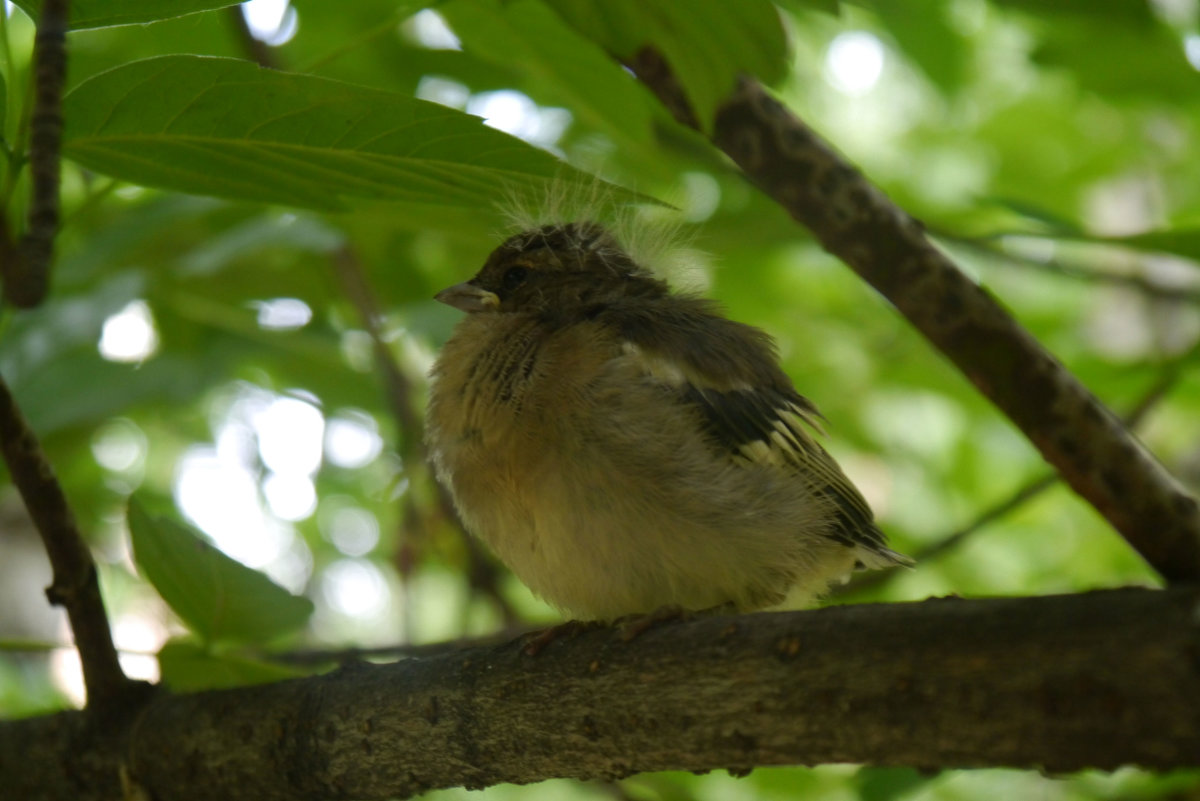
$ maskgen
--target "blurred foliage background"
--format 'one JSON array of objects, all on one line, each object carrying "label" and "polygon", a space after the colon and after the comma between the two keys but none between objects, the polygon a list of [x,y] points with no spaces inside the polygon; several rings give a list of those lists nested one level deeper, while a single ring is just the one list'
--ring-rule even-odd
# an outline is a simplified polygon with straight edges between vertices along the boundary
[{"label": "blurred foliage background", "polygon": [[[273,653],[434,642],[557,618],[461,534],[430,481],[419,446],[426,371],[459,314],[432,301],[436,290],[469,277],[507,230],[495,182],[464,182],[466,197],[444,203],[369,164],[354,183],[345,162],[271,165],[262,152],[210,164],[167,137],[101,141],[115,119],[167,133],[195,109],[183,78],[154,85],[151,99],[105,94],[99,81],[68,96],[63,228],[51,299],[41,308],[0,318],[0,368],[41,438],[95,551],[123,665],[130,674],[184,689],[262,681],[331,664],[272,658]],[[1150,401],[1138,433],[1193,488],[1200,482],[1200,381],[1194,369],[1200,330],[1200,33],[1197,0],[859,0],[785,0],[723,10],[779,37],[758,45],[735,26],[703,25],[722,3],[690,4],[699,24],[674,43],[700,70],[721,57],[770,79],[782,98],[888,192],[1118,414]],[[829,418],[829,447],[870,500],[898,549],[920,556],[1047,472],[1035,450],[885,303],[750,186],[701,137],[676,127],[655,101],[572,23],[581,4],[560,0],[456,0],[435,4],[397,0],[256,0],[143,25],[78,29],[69,36],[71,87],[140,59],[181,53],[251,59],[396,95],[320,85],[389,111],[390,97],[416,97],[467,113],[614,183],[672,203],[687,250],[662,266],[674,282],[718,297],[734,316],[776,336],[789,374]],[[915,570],[835,595],[828,603],[919,599],[932,595],[1027,595],[1158,581],[1121,539],[1064,487],[1052,486],[922,561]],[[1200,798],[1200,773],[1154,775],[1132,770],[1054,778],[1021,771],[916,772],[832,767],[758,770],[749,776],[652,774],[605,786],[559,782],[484,790],[486,798],[1127,799]],[[64,616],[43,602],[50,569],[14,490],[4,487],[0,506],[0,716],[27,716],[80,703],[82,687]],[[191,536],[179,523],[197,528],[218,550],[311,601],[274,630],[230,633],[204,623],[205,599],[189,612],[147,546],[131,551],[127,507],[137,491],[144,535]],[[28,182],[20,161],[27,125],[33,0],[8,5],[3,27],[4,198],[10,227],[20,230]],[[478,164],[487,147],[440,131],[443,158]],[[242,137],[252,140],[259,120],[233,96],[227,116],[245,115]],[[725,88],[720,71],[694,83],[696,100]],[[511,156],[546,176],[550,162],[524,150]],[[202,86],[217,79],[189,61],[179,68]],[[327,166],[343,180],[304,194]],[[174,0],[181,12],[221,4]],[[265,106],[292,91],[270,84]],[[275,191],[288,173],[299,183]]]}]

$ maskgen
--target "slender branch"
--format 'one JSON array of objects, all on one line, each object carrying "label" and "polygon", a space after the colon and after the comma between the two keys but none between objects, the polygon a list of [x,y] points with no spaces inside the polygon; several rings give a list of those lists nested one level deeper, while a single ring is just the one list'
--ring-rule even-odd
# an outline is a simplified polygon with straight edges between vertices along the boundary
[{"label": "slender branch", "polygon": [[14,482],[45,545],[53,570],[53,580],[46,592],[50,603],[66,608],[82,664],[89,707],[119,697],[130,684],[120,667],[100,593],[96,568],[60,486],[36,439],[5,382],[0,378],[0,447]]},{"label": "slender branch", "polygon": [[[913,555],[914,560],[919,564],[935,559],[954,549],[973,534],[1021,507],[1060,482],[1060,477],[1055,473],[1049,473],[1026,483],[1005,499],[985,510],[965,526],[937,539],[931,544]],[[1131,430],[1137,428],[1151,410],[1164,398],[1180,379],[1186,366],[1200,355],[1200,339],[1185,354],[1172,360],[1124,418],[1125,425]],[[902,572],[894,568],[862,573],[830,593],[835,596],[849,595],[867,589],[874,588],[886,583]]]},{"label": "slender branch", "polygon": [[67,60],[65,45],[69,0],[43,0],[35,38],[33,58],[35,82],[35,96],[30,129],[30,153],[31,197],[27,229],[19,245],[14,248],[5,234],[5,244],[0,248],[5,298],[18,307],[27,308],[38,305],[47,293],[59,217],[60,149],[63,124],[61,110],[61,99]]},{"label": "slender branch", "polygon": [[[883,295],[1018,426],[1071,487],[1101,513],[1157,571],[1170,581],[1200,580],[1200,505],[1083,385],[1018,324],[990,294],[969,279],[925,237],[921,224],[903,212],[815,133],[751,79],[744,78],[717,111],[712,141],[742,168],[750,180],[811,230],[826,249],[840,258]],[[657,52],[646,48],[633,59],[630,67],[680,120],[687,123],[686,105],[668,66]]]},{"label": "slender branch", "polygon": [[[924,768],[975,766],[1034,767],[1055,772],[1136,764],[1155,769],[1200,765],[1200,664],[1196,660],[1198,588],[1132,589],[1053,597],[975,600],[942,599],[910,604],[841,606],[817,611],[703,618],[654,627],[628,643],[611,628],[594,629],[528,658],[519,642],[384,665],[353,664],[329,674],[268,685],[150,699],[130,729],[87,734],[75,712],[0,724],[0,785],[16,799],[111,799],[122,763],[130,782],[150,798],[291,801],[406,797],[440,787],[527,783],[554,777],[612,780],[640,771],[731,769],[741,773],[755,766],[849,762]],[[112,739],[124,744],[113,760],[96,756]]]},{"label": "slender branch", "polygon": [[[1023,485],[1006,498],[981,512],[974,520],[962,527],[936,539],[933,543],[913,554],[914,561],[919,565],[933,560],[953,550],[977,532],[1026,504],[1060,482],[1060,478],[1055,472],[1039,477]],[[893,567],[856,575],[845,584],[834,588],[829,596],[845,596],[884,585],[902,573]]]},{"label": "slender branch", "polygon": [[400,429],[402,458],[407,459],[420,456],[422,424],[411,402],[414,390],[411,382],[395,358],[386,340],[382,324],[383,315],[361,266],[358,256],[348,245],[336,249],[333,257],[336,275],[346,296],[357,311],[372,342],[376,361],[383,374],[389,405]]},{"label": "slender branch", "polygon": [[1192,303],[1200,303],[1200,287],[1175,287],[1158,282],[1140,274],[1123,274],[1082,267],[1067,263],[1060,259],[1047,259],[1035,258],[1013,252],[1003,247],[992,239],[969,237],[938,231],[937,238],[1001,260],[1008,264],[1086,282],[1114,285],[1131,289],[1151,299]]}]

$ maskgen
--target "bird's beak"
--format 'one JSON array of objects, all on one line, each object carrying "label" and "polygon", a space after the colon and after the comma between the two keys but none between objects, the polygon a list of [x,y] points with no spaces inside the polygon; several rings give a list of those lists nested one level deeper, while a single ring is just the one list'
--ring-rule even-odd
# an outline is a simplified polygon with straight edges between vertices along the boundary
[{"label": "bird's beak", "polygon": [[468,282],[464,282],[447,288],[434,295],[436,300],[466,312],[475,312],[493,310],[499,306],[500,300],[495,293],[485,290]]}]

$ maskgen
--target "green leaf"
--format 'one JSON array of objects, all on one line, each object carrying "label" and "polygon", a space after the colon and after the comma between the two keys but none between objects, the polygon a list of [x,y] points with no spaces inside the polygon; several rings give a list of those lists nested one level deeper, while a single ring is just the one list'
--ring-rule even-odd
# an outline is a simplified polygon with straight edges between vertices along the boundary
[{"label": "green leaf", "polygon": [[269,70],[241,60],[189,56],[169,56],[134,62],[96,76],[76,87],[64,100],[64,154],[91,169],[136,183],[185,192],[340,211],[349,198],[399,200],[441,206],[491,207],[496,201],[516,191],[541,189],[548,181],[592,180],[525,142],[484,125],[481,120],[452,109],[406,96],[309,76]]},{"label": "green leaf", "polygon": [[1123,0],[991,0],[996,5],[1021,9],[1042,16],[1052,17],[1083,16],[1098,18],[1105,17],[1124,23],[1151,24],[1155,19],[1150,2]]},{"label": "green leaf", "polygon": [[261,574],[228,557],[190,528],[165,518],[151,517],[135,499],[130,501],[128,515],[135,561],[141,571],[177,615],[194,631],[209,642],[224,641],[257,644],[290,632],[305,624],[315,608],[309,599],[291,594]]},{"label": "green leaf", "polygon": [[[147,23],[230,6],[238,4],[227,0],[74,0],[71,4],[69,14],[69,27],[74,30]],[[36,21],[39,17],[42,4],[41,0],[14,0],[15,4]]]},{"label": "green leaf", "polygon": [[[39,369],[27,370],[19,384],[22,402],[29,405],[29,420],[38,433],[49,434],[59,432],[81,424],[96,424],[110,417],[125,413],[140,404],[158,401],[181,403],[193,397],[218,380],[212,367],[203,360],[183,354],[162,354],[139,366],[109,362],[99,357],[93,345],[85,349],[76,348],[56,354],[56,358]],[[61,387],[74,382],[90,388],[88,392],[63,393]]]},{"label": "green leaf", "polygon": [[788,70],[788,52],[786,38],[777,9],[767,0],[742,0],[736,4],[723,0],[694,0],[685,4],[668,0],[546,0],[571,26],[625,62],[645,46],[653,46],[665,56],[705,131],[711,130],[715,109],[733,90],[738,74],[748,73],[770,84],[782,78]]},{"label": "green leaf", "polygon": [[1040,66],[1069,69],[1082,87],[1102,94],[1142,101],[1151,98],[1170,104],[1178,103],[1181,97],[1193,97],[1200,87],[1200,76],[1188,61],[1183,45],[1177,33],[1151,18],[1147,3],[1125,3],[1132,8],[1142,7],[1142,13],[1045,16],[1038,42],[1031,54],[1033,61]]},{"label": "green leaf", "polygon": [[[437,8],[460,38],[469,53],[502,66],[523,71],[548,89],[586,123],[604,131],[625,149],[652,149],[650,102],[653,98],[603,50],[568,26],[539,0],[518,0],[501,4],[498,0],[454,0]],[[520,53],[522,57],[514,61],[513,53]]]},{"label": "green leaf", "polygon": [[231,655],[216,654],[195,643],[183,640],[172,640],[165,644],[158,654],[158,660],[163,681],[174,692],[191,692],[212,689],[236,687],[274,682],[307,675],[307,673],[284,666]]},{"label": "green leaf", "polygon": [[779,4],[788,6],[794,11],[818,11],[835,16],[839,15],[841,11],[841,5],[840,0],[779,0]]},{"label": "green leaf", "polygon": [[1070,237],[1083,234],[1079,224],[1035,203],[1018,198],[997,196],[979,198],[981,205],[989,202],[1040,225],[1044,229],[1037,232]]},{"label": "green leaf", "polygon": [[961,86],[968,57],[966,43],[947,18],[947,6],[942,0],[907,0],[902,5],[886,0],[878,0],[869,4],[906,56],[946,94],[955,93]]},{"label": "green leaf", "polygon": [[885,768],[868,766],[860,769],[854,778],[858,786],[858,798],[862,801],[889,801],[903,796],[928,783],[928,779],[912,768]]}]

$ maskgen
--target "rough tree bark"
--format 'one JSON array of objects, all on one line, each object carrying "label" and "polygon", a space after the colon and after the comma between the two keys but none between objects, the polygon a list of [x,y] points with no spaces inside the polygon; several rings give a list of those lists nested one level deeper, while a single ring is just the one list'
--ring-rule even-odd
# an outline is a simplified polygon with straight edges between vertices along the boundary
[{"label": "rough tree bark", "polygon": [[1135,764],[1155,768],[1200,765],[1200,588],[1161,591],[1123,590],[1044,598],[977,600],[946,599],[907,604],[835,607],[819,611],[708,618],[660,626],[627,643],[609,628],[551,643],[537,658],[523,655],[519,642],[386,665],[356,664],[322,677],[184,696],[159,695],[121,727],[91,728],[84,712],[0,724],[0,786],[22,799],[111,799],[123,774],[156,799],[189,800],[374,799],[409,796],[434,788],[532,782],[552,777],[615,778],[642,771],[842,762],[939,768],[954,766],[1011,766],[1063,771]]}]

